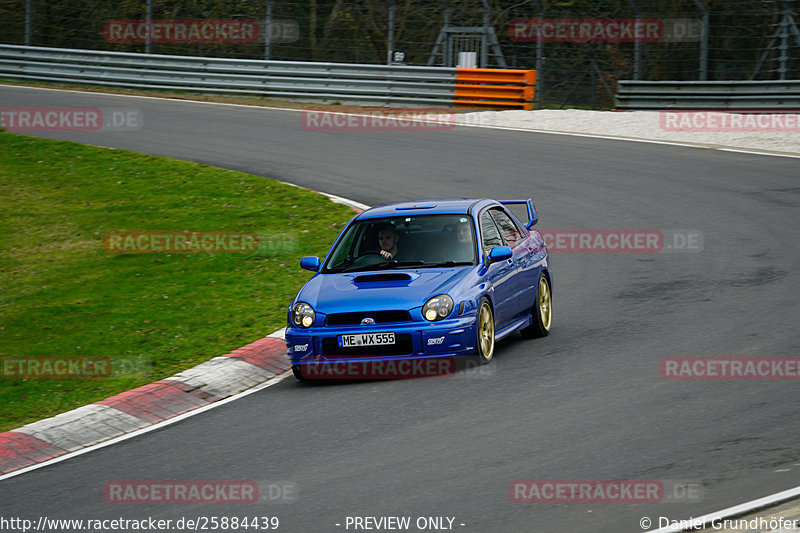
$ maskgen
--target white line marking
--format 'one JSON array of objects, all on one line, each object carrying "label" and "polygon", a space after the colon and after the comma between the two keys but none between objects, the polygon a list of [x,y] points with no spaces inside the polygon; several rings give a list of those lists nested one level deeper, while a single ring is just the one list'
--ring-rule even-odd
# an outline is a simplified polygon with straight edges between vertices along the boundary
[{"label": "white line marking", "polygon": [[285,327],[278,330],[267,336],[268,338],[272,338],[285,339],[285,333],[286,327]]},{"label": "white line marking", "polygon": [[[471,127],[559,135],[594,138],[622,141],[636,142],[713,150],[754,155],[794,158],[800,158],[800,155],[762,151],[748,149],[718,146],[712,146],[675,141],[668,141],[648,139],[639,139],[599,134],[551,131],[504,126],[473,124],[456,124],[457,127]],[[227,106],[298,112],[305,110],[299,109],[243,104],[208,102],[175,98],[119,94],[89,91],[83,91],[76,89],[61,89],[15,85],[0,84],[1,87],[44,90],[65,92],[81,94],[98,94],[108,96],[148,99],[209,105]],[[333,111],[324,111],[332,114],[362,116],[371,116],[355,113],[349,113]],[[416,122],[436,122],[422,119],[409,119]]]},{"label": "white line marking", "polygon": [[[800,496],[800,485],[793,488],[768,496],[747,502],[685,521],[695,524],[701,523],[703,527],[706,527],[714,521],[741,515],[774,505],[794,498]],[[678,533],[688,529],[677,526],[671,526],[651,531],[650,533]]]},{"label": "white line marking", "polygon": [[341,204],[364,211],[371,207],[365,204],[343,197],[320,191],[310,189],[293,183],[280,180],[273,180],[286,185],[317,193],[327,197],[333,202]]},{"label": "white line marking", "polygon": [[0,481],[23,474],[27,472],[41,468],[111,445],[172,424],[228,403],[276,384],[291,375],[293,372],[287,371],[268,380],[252,388],[229,397],[158,423],[89,447],[73,452],[0,476]]},{"label": "white line marking", "polygon": [[764,155],[771,155],[783,157],[796,158],[800,158],[800,155],[784,154],[777,154],[766,152],[761,152],[749,150],[741,149],[724,148],[720,147],[721,148],[714,148],[720,151],[735,152],[747,154]]},{"label": "white line marking", "polygon": [[317,191],[321,194],[329,198],[332,202],[346,205],[350,207],[354,207],[363,211],[365,211],[370,208],[370,207],[365,204],[351,200],[346,198],[331,194]]}]

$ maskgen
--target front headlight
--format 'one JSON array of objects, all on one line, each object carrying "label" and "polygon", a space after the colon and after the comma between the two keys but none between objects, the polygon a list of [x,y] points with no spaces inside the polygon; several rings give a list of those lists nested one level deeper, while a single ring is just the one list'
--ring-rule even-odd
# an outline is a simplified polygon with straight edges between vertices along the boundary
[{"label": "front headlight", "polygon": [[315,323],[315,312],[311,306],[304,302],[298,302],[293,306],[291,316],[292,322],[297,326],[303,328],[309,328]]},{"label": "front headlight", "polygon": [[445,294],[435,296],[427,301],[423,307],[422,311],[424,319],[431,321],[436,321],[446,318],[452,311],[454,304],[452,298]]}]

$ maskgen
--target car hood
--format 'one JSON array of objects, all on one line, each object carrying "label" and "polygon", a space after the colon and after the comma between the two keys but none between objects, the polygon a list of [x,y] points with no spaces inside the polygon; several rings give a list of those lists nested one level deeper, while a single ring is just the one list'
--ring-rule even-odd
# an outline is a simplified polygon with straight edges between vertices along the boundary
[{"label": "car hood", "polygon": [[301,290],[296,299],[310,304],[317,312],[327,314],[367,310],[371,311],[384,310],[409,309],[420,307],[432,296],[448,292],[457,282],[467,276],[474,267],[436,268],[409,270],[374,271],[351,273],[319,274],[312,278]]}]

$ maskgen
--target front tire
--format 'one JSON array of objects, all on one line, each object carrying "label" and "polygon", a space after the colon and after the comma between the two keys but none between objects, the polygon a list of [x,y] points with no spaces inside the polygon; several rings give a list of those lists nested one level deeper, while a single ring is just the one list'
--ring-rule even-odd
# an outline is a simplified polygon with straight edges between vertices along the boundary
[{"label": "front tire", "polygon": [[492,360],[494,351],[495,341],[495,331],[493,313],[491,306],[487,298],[483,297],[481,301],[478,312],[478,316],[476,324],[476,344],[475,353],[478,364],[482,365],[487,364]]},{"label": "front tire", "polygon": [[552,299],[549,280],[543,271],[539,277],[537,288],[537,293],[531,314],[532,324],[520,331],[524,338],[538,338],[547,336],[550,331],[552,323]]},{"label": "front tire", "polygon": [[292,372],[294,376],[297,380],[302,382],[304,381],[308,381],[308,379],[304,376],[303,375],[300,368],[300,365],[292,365],[291,368]]}]

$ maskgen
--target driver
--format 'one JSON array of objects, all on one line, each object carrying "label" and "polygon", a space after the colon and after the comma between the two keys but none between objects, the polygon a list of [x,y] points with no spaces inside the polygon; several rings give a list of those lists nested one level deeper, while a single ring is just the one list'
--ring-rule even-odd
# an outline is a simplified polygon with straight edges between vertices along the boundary
[{"label": "driver", "polygon": [[381,249],[379,253],[384,258],[390,260],[397,260],[398,253],[398,242],[400,237],[396,229],[392,224],[387,223],[379,227],[378,235],[379,245]]},{"label": "driver", "polygon": [[456,242],[451,244],[449,251],[449,255],[447,259],[459,262],[471,262],[474,260],[473,239],[471,226],[466,220],[462,219],[455,229],[456,237]]}]

